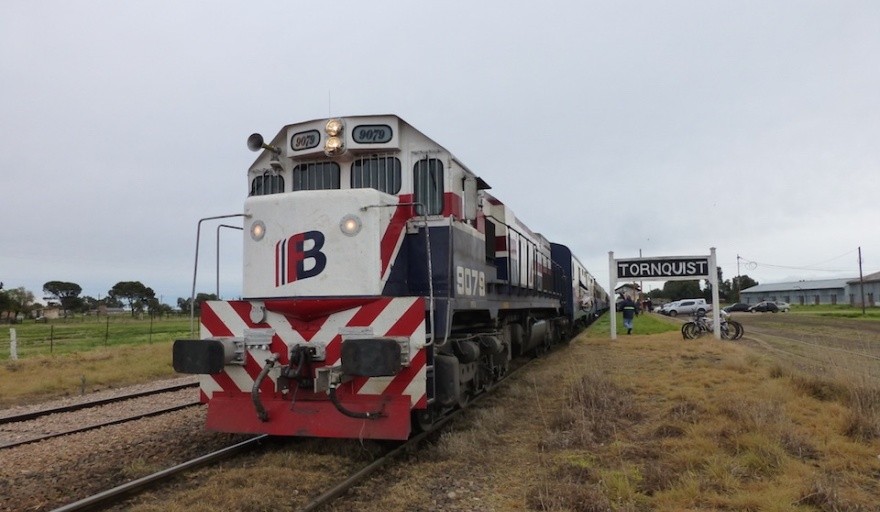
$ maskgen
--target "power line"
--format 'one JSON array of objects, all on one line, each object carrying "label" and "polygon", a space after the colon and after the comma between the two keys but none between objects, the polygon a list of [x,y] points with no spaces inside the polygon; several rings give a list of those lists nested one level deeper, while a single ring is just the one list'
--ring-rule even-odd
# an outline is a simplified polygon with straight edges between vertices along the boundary
[{"label": "power line", "polygon": [[857,252],[858,250],[859,249],[854,249],[838,256],[810,265],[808,266],[816,266],[824,264],[829,262],[852,254]]},{"label": "power line", "polygon": [[[845,272],[849,269],[829,269],[817,268],[813,266],[795,266],[779,265],[760,262],[742,257],[740,259],[746,262],[747,268],[751,270],[760,265],[767,267],[794,270],[816,271],[821,272]],[[838,257],[832,259],[837,259]]]}]

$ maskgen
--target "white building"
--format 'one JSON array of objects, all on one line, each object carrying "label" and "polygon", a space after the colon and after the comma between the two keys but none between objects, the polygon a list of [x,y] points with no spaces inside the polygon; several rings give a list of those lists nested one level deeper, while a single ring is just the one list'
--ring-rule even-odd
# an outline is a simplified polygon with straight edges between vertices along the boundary
[{"label": "white building", "polygon": [[[852,306],[862,306],[860,281],[858,277],[852,278],[788,282],[783,283],[763,284],[742,290],[740,294],[740,302],[753,305],[765,300],[782,301],[799,305],[827,305],[848,304]],[[880,295],[880,272],[864,276],[865,304],[872,307],[876,305],[876,300]]]}]

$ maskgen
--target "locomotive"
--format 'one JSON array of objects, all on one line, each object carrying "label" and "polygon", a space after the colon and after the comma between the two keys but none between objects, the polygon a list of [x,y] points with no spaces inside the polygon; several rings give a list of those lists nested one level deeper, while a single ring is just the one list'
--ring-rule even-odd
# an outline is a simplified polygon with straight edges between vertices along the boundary
[{"label": "locomotive", "polygon": [[216,431],[294,436],[403,440],[501,379],[517,356],[538,352],[569,338],[608,308],[608,295],[566,246],[551,242],[522,223],[509,207],[489,193],[490,186],[443,147],[394,114],[321,119],[287,125],[268,143],[257,133],[248,138],[248,147],[260,154],[248,171],[249,193],[244,203],[242,299],[209,301],[201,305],[199,339],[174,341],[173,366],[178,373],[199,374],[201,400],[207,404],[206,428]]}]

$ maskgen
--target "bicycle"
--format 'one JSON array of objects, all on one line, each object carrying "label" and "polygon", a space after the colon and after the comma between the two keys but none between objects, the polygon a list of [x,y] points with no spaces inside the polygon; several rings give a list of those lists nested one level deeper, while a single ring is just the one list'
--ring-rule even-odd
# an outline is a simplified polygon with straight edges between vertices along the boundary
[{"label": "bicycle", "polygon": [[[683,324],[681,328],[681,332],[684,339],[696,339],[707,333],[714,333],[714,328],[712,323],[705,314],[698,314],[693,317],[693,320]],[[744,327],[738,322],[728,319],[729,315],[725,312],[722,312],[720,318],[721,321],[719,330],[722,339],[733,340],[738,340],[744,335]]]}]

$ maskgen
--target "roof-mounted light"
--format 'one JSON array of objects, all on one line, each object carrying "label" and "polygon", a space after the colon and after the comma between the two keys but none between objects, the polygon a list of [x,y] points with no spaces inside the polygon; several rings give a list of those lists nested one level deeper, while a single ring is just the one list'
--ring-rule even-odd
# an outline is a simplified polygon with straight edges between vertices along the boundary
[{"label": "roof-mounted light", "polygon": [[329,136],[334,137],[339,135],[342,133],[344,126],[341,120],[337,119],[331,119],[326,123],[325,127],[325,131]]},{"label": "roof-mounted light", "polygon": [[324,150],[325,155],[330,156],[339,155],[345,151],[343,134],[344,130],[344,125],[342,121],[338,119],[330,119],[325,126],[325,132],[328,136],[325,141]]},{"label": "roof-mounted light", "polygon": [[340,137],[329,137],[325,142],[324,151],[327,156],[332,156],[340,154],[344,151],[344,143]]}]

